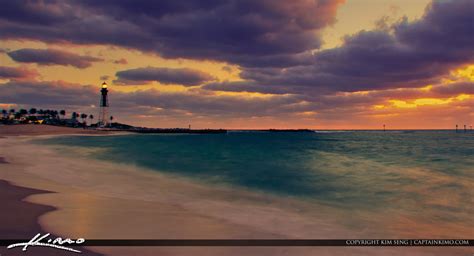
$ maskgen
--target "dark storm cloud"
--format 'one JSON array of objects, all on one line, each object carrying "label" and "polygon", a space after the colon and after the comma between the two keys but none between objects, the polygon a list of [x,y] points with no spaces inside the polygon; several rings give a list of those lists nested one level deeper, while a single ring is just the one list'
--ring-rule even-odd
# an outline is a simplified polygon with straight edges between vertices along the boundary
[{"label": "dark storm cloud", "polygon": [[[281,69],[261,67],[255,68],[245,68],[241,75],[245,78],[263,85],[286,85],[290,91],[298,91],[302,88],[313,90],[327,89],[335,91],[353,91],[379,89],[416,87],[436,82],[452,69],[464,64],[474,61],[474,52],[473,19],[474,1],[467,0],[435,1],[427,10],[425,14],[420,20],[413,22],[404,21],[394,25],[392,32],[379,30],[371,31],[362,31],[356,34],[345,38],[344,44],[340,47],[321,51],[315,54],[311,65],[292,67]],[[262,86],[265,92],[268,88]]]},{"label": "dark storm cloud", "polygon": [[1,0],[0,16],[2,20],[18,24],[19,26],[24,25],[42,25],[44,26],[56,24],[62,22],[66,22],[74,12],[74,8],[71,6],[61,1],[53,2],[47,1],[35,1],[21,0],[17,1]]},{"label": "dark storm cloud", "polygon": [[119,84],[132,84],[137,85],[144,84],[148,83],[152,81],[156,81],[162,84],[178,84],[186,86],[193,86],[201,84],[215,79],[208,74],[200,71],[187,68],[161,68],[148,67],[144,68],[139,68],[120,71],[115,74],[119,78],[113,82]]},{"label": "dark storm cloud", "polygon": [[24,0],[16,1],[2,0],[2,8],[0,12],[0,33],[2,39],[33,39],[48,42],[58,42],[67,41],[79,44],[108,44],[150,51],[172,58],[176,57],[220,60],[247,66],[277,66],[282,67],[304,63],[307,58],[306,51],[318,48],[321,44],[319,30],[335,22],[336,9],[342,0],[329,1],[325,0],[306,1],[266,0],[261,1],[245,0],[240,1],[228,0],[148,1],[144,0],[98,1],[79,0],[75,1],[28,1]]},{"label": "dark storm cloud", "polygon": [[474,8],[474,2],[470,0],[439,0],[432,3],[422,19],[416,22],[412,23],[405,21],[394,27],[396,36],[400,42],[410,45],[420,51],[420,56],[430,60],[438,62],[447,61],[473,60],[474,50],[472,46],[474,39],[472,34],[474,20],[473,16]]},{"label": "dark storm cloud", "polygon": [[10,67],[0,66],[0,78],[5,79],[28,79],[33,78],[39,74],[34,70],[26,69],[27,68]]},{"label": "dark storm cloud", "polygon": [[17,62],[30,63],[35,63],[41,65],[54,65],[73,66],[79,68],[86,68],[92,65],[93,61],[94,62],[102,61],[102,59],[94,57],[88,56],[83,56],[63,51],[50,49],[36,49],[27,48],[18,50],[14,51],[11,51],[7,53],[10,58]]}]

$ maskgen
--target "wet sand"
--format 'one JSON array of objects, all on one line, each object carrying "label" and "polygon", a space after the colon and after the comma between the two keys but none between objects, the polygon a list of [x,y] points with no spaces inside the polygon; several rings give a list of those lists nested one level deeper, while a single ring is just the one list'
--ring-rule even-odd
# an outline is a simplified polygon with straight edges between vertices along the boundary
[{"label": "wet sand", "polygon": [[36,135],[50,135],[73,134],[109,134],[113,132],[105,131],[99,131],[90,129],[76,128],[57,126],[48,125],[30,124],[20,124],[18,125],[0,125],[0,138],[6,136],[13,136]]},{"label": "wet sand", "polygon": [[[56,208],[49,206],[22,201],[30,195],[51,193],[47,191],[15,186],[3,180],[0,180],[0,199],[2,210],[0,213],[0,239],[31,239],[35,234],[39,233],[44,234],[48,233],[39,225],[38,220],[40,216],[48,212],[54,211]],[[52,250],[48,248],[34,247],[30,247],[27,251],[27,255],[41,255],[45,256],[64,255],[64,251]],[[6,249],[5,247],[0,247],[0,255],[10,256],[17,255],[25,255],[26,252],[21,251],[21,248]],[[74,247],[86,255],[101,255],[92,252],[82,247]],[[57,237],[56,235],[52,234],[52,237]]]},{"label": "wet sand", "polygon": [[[244,190],[215,186],[206,186],[177,177],[157,173],[130,165],[121,165],[87,158],[94,149],[79,149],[71,154],[58,154],[58,148],[31,143],[27,136],[0,138],[0,155],[10,164],[1,164],[0,179],[8,180],[25,187],[56,192],[37,194],[27,197],[28,202],[52,206],[39,217],[39,224],[43,229],[65,237],[83,237],[87,239],[235,239],[310,238],[314,239],[347,238],[370,238],[364,236],[364,230],[348,229],[336,222],[345,217],[324,205],[315,206],[297,202],[290,198],[277,198]],[[248,247],[93,247],[88,249],[108,255],[368,255],[398,255],[402,254],[417,255],[469,255],[469,248],[416,248],[294,247],[290,248]],[[29,226],[25,225],[25,230],[30,230]],[[356,211],[350,215],[358,215]]]}]

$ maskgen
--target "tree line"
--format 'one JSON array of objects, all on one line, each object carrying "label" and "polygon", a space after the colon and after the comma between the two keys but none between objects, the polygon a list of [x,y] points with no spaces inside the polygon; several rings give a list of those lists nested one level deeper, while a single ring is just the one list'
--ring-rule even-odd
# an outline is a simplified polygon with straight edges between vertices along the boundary
[{"label": "tree line", "polygon": [[[69,120],[65,119],[67,114],[66,110],[59,110],[30,108],[29,110],[25,109],[21,109],[17,111],[13,108],[8,110],[6,109],[2,109],[2,119],[3,123],[37,123],[44,122],[48,124],[56,124],[58,125],[63,124],[67,124],[66,120],[67,121],[74,126],[81,122],[78,121],[79,117],[82,121],[82,123],[85,127],[87,119],[90,119],[90,124],[93,125],[94,116],[93,114],[89,114],[77,112],[72,112]],[[113,116],[110,116],[110,121],[113,122]]]}]

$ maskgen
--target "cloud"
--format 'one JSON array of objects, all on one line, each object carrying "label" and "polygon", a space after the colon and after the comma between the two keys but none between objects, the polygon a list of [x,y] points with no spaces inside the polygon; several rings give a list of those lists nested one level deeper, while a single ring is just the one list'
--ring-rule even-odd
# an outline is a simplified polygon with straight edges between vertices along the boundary
[{"label": "cloud", "polygon": [[39,49],[25,48],[15,51],[11,51],[7,53],[10,58],[17,62],[28,63],[35,63],[39,65],[54,65],[71,66],[83,69],[91,66],[93,62],[103,61],[102,59],[94,57],[88,56],[83,56],[63,51],[50,49]]},{"label": "cloud", "polygon": [[164,68],[146,67],[144,68],[139,68],[120,71],[115,74],[119,78],[113,82],[119,84],[132,84],[136,85],[145,84],[154,81],[158,82],[162,84],[177,84],[187,86],[193,86],[201,84],[215,79],[212,76],[206,73],[200,71],[187,68]]},{"label": "cloud", "polygon": [[4,84],[0,84],[0,102],[5,103],[12,103],[33,106],[56,106],[60,105],[65,106],[87,106],[97,104],[96,100],[98,99],[97,94],[91,86],[84,86],[77,84],[69,83],[62,81],[50,81],[46,82],[30,81],[11,81]]},{"label": "cloud", "polygon": [[10,67],[0,66],[0,78],[3,79],[9,79],[13,80],[22,79],[30,79],[35,78],[38,74],[36,70],[33,70],[22,67]]},{"label": "cloud", "polygon": [[105,81],[109,80],[110,76],[108,75],[102,75],[102,77],[101,75],[99,79]]},{"label": "cloud", "polygon": [[262,85],[254,81],[226,81],[222,82],[213,82],[205,84],[201,88],[205,90],[215,91],[238,92],[256,92],[272,94],[276,94],[297,93],[293,90],[289,90],[286,86]]},{"label": "cloud", "polygon": [[121,58],[121,59],[114,60],[113,63],[117,64],[121,64],[123,65],[128,64],[128,62],[125,58]]},{"label": "cloud", "polygon": [[228,96],[209,94],[202,94],[194,92],[162,93],[155,90],[151,89],[127,94],[123,94],[116,99],[121,102],[125,102],[135,107],[140,106],[156,107],[158,108],[185,111],[196,115],[209,116],[243,116],[247,117],[254,116],[262,116],[280,114],[285,112],[289,112],[288,108],[293,105],[298,103],[302,100],[295,96],[283,96],[263,98],[253,98],[237,96]]},{"label": "cloud", "polygon": [[434,86],[433,87],[430,91],[441,95],[450,95],[452,96],[462,94],[470,94],[474,96],[474,82],[460,82],[456,83],[446,84]]},{"label": "cloud", "polygon": [[262,90],[270,90],[267,85],[280,87],[279,91],[298,92],[312,90],[352,91],[382,88],[413,87],[435,82],[450,69],[473,60],[473,45],[471,12],[474,4],[471,0],[459,0],[433,1],[422,18],[412,22],[405,20],[380,30],[362,31],[346,38],[343,46],[310,54],[321,45],[320,30],[335,22],[336,11],[341,1],[230,1],[190,1],[179,3],[170,0],[153,3],[146,1],[94,1],[90,0],[62,2],[53,0],[46,2],[17,1],[5,4],[0,13],[0,32],[5,39],[33,39],[48,42],[71,42],[79,44],[102,44],[122,46],[156,53],[169,58],[190,58],[220,60],[243,66],[242,76],[262,86]]},{"label": "cloud", "polygon": [[225,66],[224,66],[221,68],[222,70],[228,72],[226,73],[231,73],[232,71],[232,67],[227,65]]},{"label": "cloud", "polygon": [[134,1],[123,0],[117,1],[97,1],[89,0],[65,1],[52,0],[47,2],[25,1],[6,2],[0,11],[0,33],[4,39],[30,39],[48,42],[62,42],[66,41],[78,44],[102,44],[113,45],[153,52],[169,58],[186,58],[219,60],[247,66],[267,65],[286,66],[299,64],[305,60],[308,51],[319,48],[321,44],[320,30],[334,23],[337,8],[343,1],[313,0],[315,1],[299,0],[290,1],[282,0],[267,0],[261,1],[245,0],[241,1],[227,0],[191,0],[184,2],[169,0],[154,2],[144,0]]},{"label": "cloud", "polygon": [[354,91],[379,89],[419,87],[432,83],[436,83],[452,69],[474,61],[474,38],[472,34],[472,11],[474,7],[474,2],[469,0],[459,0],[455,1],[435,1],[427,9],[425,15],[419,20],[413,22],[403,21],[393,26],[393,31],[377,30],[360,32],[345,38],[344,44],[340,47],[317,52],[312,59],[311,64],[285,68],[272,68],[264,67],[244,68],[240,76],[261,85],[262,90],[267,91],[269,86],[286,86],[288,91],[311,91],[316,92],[321,90],[342,91]]},{"label": "cloud", "polygon": [[[111,87],[110,98],[111,107],[118,112],[124,111],[130,114],[144,114],[142,109],[162,109],[168,111],[176,111],[201,116],[215,116],[242,117],[276,115],[298,111],[301,98],[294,96],[280,96],[261,98],[256,97],[228,96],[217,95],[212,93],[201,93],[200,91],[186,92],[163,93],[153,89],[142,90],[134,92],[124,92],[114,91]],[[87,108],[98,103],[99,88],[92,86],[68,83],[63,81],[50,81],[46,82],[32,81],[25,82],[17,81],[11,81],[0,85],[0,103],[13,103],[22,105],[47,107],[58,106],[69,106],[69,108]]]}]

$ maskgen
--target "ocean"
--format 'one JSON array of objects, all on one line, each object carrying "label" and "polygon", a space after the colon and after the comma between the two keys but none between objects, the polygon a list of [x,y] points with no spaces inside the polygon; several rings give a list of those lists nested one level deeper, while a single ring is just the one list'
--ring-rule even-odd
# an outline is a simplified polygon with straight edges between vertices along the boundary
[{"label": "ocean", "polygon": [[[98,136],[66,136],[40,140],[35,143],[75,148],[93,149],[88,156],[101,160],[137,166],[165,174],[184,177],[207,186],[226,186],[242,190],[284,198],[288,198],[330,207],[336,212],[342,212],[346,214],[357,213],[365,216],[380,217],[387,213],[397,218],[407,218],[397,220],[398,225],[411,225],[408,219],[439,227],[437,237],[445,235],[463,238],[474,235],[470,227],[474,226],[474,133],[469,133],[441,130],[436,131],[325,131],[312,133],[302,132],[282,132],[232,131],[226,134],[204,134],[200,135],[174,134]],[[357,225],[355,220],[344,225]],[[432,228],[424,226],[425,231]]]}]

